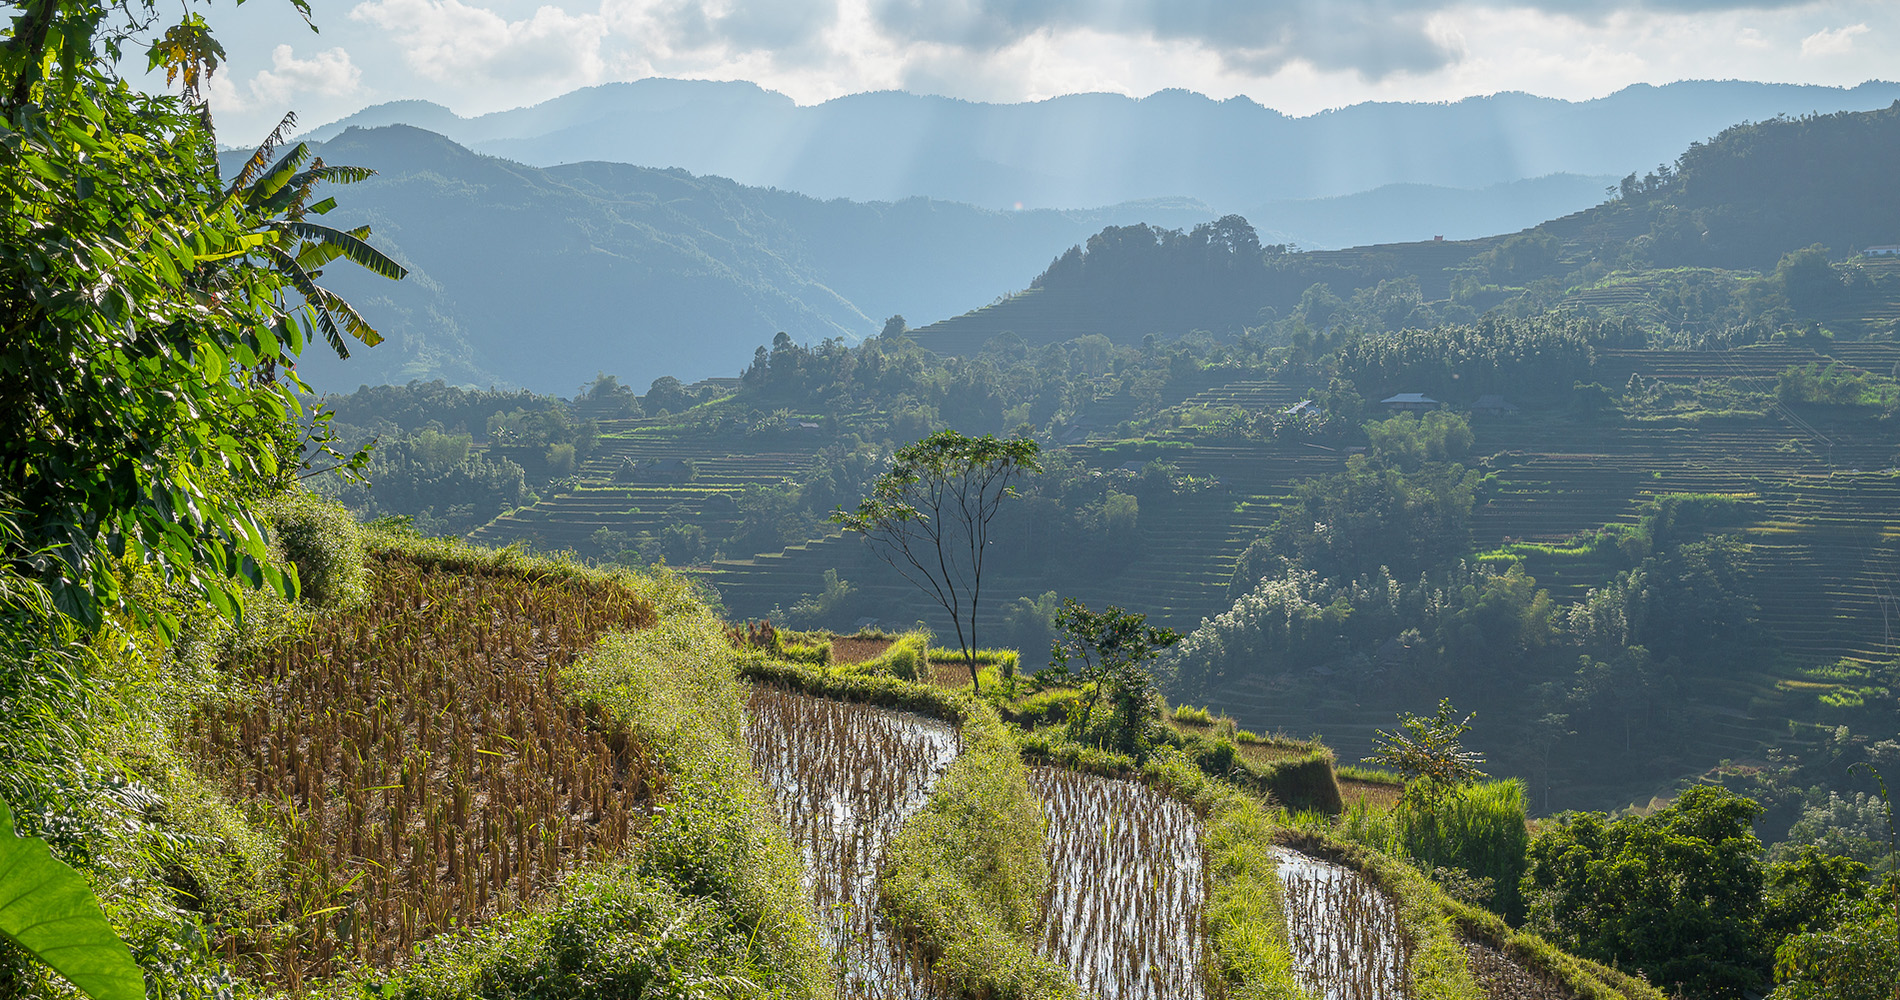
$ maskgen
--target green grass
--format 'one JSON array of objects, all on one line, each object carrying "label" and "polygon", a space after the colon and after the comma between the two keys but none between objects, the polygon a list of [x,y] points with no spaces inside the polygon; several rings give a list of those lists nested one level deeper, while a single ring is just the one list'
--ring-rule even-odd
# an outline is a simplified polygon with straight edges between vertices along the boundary
[{"label": "green grass", "polygon": [[908,821],[887,849],[879,879],[884,904],[898,929],[932,958],[932,970],[964,997],[1079,998],[1082,993],[1064,969],[1036,954],[1036,930],[1050,875],[1043,851],[1045,824],[1040,804],[1027,787],[1027,772],[1005,726],[985,704],[969,701],[962,729],[963,751],[936,785],[926,805]]},{"label": "green grass", "polygon": [[1524,906],[1517,887],[1525,869],[1528,840],[1524,785],[1517,779],[1484,782],[1448,792],[1431,801],[1404,801],[1388,811],[1372,810],[1360,804],[1341,817],[1336,828],[1342,838],[1412,860],[1424,870],[1459,869],[1471,878],[1489,880],[1490,890],[1483,904],[1513,920],[1522,920]]}]

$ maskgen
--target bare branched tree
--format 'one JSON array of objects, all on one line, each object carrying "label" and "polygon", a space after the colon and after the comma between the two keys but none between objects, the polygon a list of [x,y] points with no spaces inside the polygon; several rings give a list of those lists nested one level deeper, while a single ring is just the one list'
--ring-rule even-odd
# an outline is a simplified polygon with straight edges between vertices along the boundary
[{"label": "bare branched tree", "polygon": [[1016,495],[1010,483],[1017,475],[1040,472],[1038,444],[1027,438],[998,439],[989,434],[977,439],[947,429],[897,451],[892,469],[880,476],[856,511],[835,510],[831,520],[849,530],[864,534],[880,557],[940,604],[949,615],[975,689],[981,690],[976,660],[978,607],[990,524],[1006,499]]}]

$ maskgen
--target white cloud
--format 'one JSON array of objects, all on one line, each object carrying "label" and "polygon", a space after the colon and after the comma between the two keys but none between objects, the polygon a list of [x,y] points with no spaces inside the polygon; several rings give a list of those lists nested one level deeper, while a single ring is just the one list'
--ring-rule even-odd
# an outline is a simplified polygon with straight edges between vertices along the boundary
[{"label": "white cloud", "polygon": [[406,62],[419,76],[437,82],[470,85],[485,83],[571,87],[601,82],[606,66],[600,53],[607,26],[599,14],[574,15],[557,6],[541,6],[529,17],[511,21],[489,10],[452,0],[371,0],[354,8],[349,17],[388,30],[402,49]]},{"label": "white cloud", "polygon": [[1871,29],[1864,22],[1839,28],[1822,30],[1803,39],[1801,43],[1801,54],[1805,57],[1843,55],[1853,51],[1857,36],[1869,33]]},{"label": "white cloud", "polygon": [[278,43],[271,52],[271,68],[259,70],[241,87],[226,75],[213,75],[204,92],[214,111],[231,112],[254,110],[272,114],[314,96],[345,97],[357,93],[361,87],[362,71],[354,63],[348,51],[341,47],[334,47],[305,58],[297,58],[291,45]]},{"label": "white cloud", "polygon": [[297,59],[290,44],[278,44],[272,52],[272,69],[259,71],[248,83],[253,99],[268,104],[285,104],[294,96],[313,93],[329,96],[346,96],[358,89],[362,74],[345,49],[337,47],[319,52],[306,59]]}]

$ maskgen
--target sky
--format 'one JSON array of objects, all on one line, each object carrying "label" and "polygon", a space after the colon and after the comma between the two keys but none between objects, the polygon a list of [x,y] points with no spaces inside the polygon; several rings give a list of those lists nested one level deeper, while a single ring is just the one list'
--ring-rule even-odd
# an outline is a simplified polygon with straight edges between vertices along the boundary
[{"label": "sky", "polygon": [[1844,86],[1900,76],[1900,3],[1893,0],[1483,0],[1455,3],[1354,0],[563,0],[312,0],[314,34],[286,0],[250,0],[239,8],[220,2],[204,12],[230,57],[207,88],[224,143],[254,142],[291,109],[312,127],[380,102],[413,98],[433,101],[465,116],[533,104],[588,85],[653,77],[751,81],[808,105],[856,92],[897,89],[988,102],[1030,101],[1083,91],[1137,96],[1179,87],[1220,99],[1239,96],[1295,116],[1366,101],[1445,101],[1512,90],[1577,101],[1600,97],[1632,84],[1694,79],[1737,79]]}]

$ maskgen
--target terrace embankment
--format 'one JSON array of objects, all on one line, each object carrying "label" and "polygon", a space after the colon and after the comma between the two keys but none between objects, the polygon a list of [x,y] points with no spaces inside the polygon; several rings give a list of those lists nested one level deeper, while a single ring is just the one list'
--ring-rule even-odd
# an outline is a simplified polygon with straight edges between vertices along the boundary
[{"label": "terrace embankment", "polygon": [[944,995],[940,985],[932,982],[924,961],[899,939],[879,909],[877,879],[885,847],[907,819],[927,798],[932,784],[946,770],[959,751],[958,731],[946,722],[890,709],[799,694],[774,685],[758,684],[750,695],[746,734],[755,765],[774,794],[778,809],[805,861],[806,882],[818,914],[821,933],[843,976],[841,997],[927,998]]},{"label": "terrace embankment", "polygon": [[1201,823],[1190,808],[1142,784],[1058,768],[1038,767],[1030,771],[1030,786],[1042,801],[1050,827],[1045,845],[1052,878],[1042,926],[1044,955],[1065,965],[1084,989],[1103,1000],[1186,1000],[1204,995],[1200,970],[1204,948]]},{"label": "terrace embankment", "polygon": [[1578,1000],[1577,994],[1548,973],[1535,971],[1515,960],[1498,947],[1479,941],[1467,940],[1463,942],[1471,970],[1489,1000]]}]

